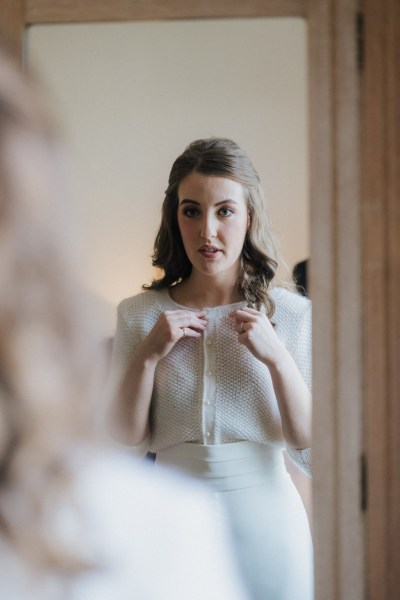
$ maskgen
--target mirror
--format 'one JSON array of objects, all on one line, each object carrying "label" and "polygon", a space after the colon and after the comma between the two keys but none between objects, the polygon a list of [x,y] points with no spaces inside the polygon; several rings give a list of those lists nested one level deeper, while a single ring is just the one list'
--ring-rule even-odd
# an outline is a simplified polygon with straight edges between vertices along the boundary
[{"label": "mirror", "polygon": [[[368,119],[362,123],[361,131],[369,130],[370,121],[377,124],[374,133],[380,141],[385,137],[381,126],[385,118],[394,119],[387,106],[392,97],[382,95],[373,83],[376,73],[382,74],[382,64],[386,64],[389,76],[393,70],[392,54],[387,52],[387,44],[375,44],[376,36],[359,37],[363,14],[370,32],[389,31],[396,19],[381,19],[387,5],[376,1],[360,4],[355,1],[333,0],[329,3],[301,0],[246,1],[218,0],[212,3],[187,3],[181,0],[150,1],[146,2],[116,0],[111,3],[102,1],[54,3],[50,0],[27,0],[23,2],[8,2],[0,20],[22,50],[27,32],[32,25],[113,21],[129,22],[195,18],[300,17],[306,20],[308,28],[310,127],[311,266],[310,281],[313,301],[314,409],[314,495],[316,504],[314,541],[316,552],[316,598],[336,597],[339,583],[343,593],[359,598],[364,596],[365,519],[359,516],[359,496],[360,454],[364,449],[362,415],[366,400],[362,371],[365,365],[364,346],[359,343],[365,310],[365,298],[360,303],[358,294],[362,274],[369,265],[367,256],[359,254],[360,243],[356,233],[361,230],[368,240],[373,238],[375,229],[365,231],[360,204],[360,184],[371,169],[360,172],[360,117]],[[376,564],[368,560],[369,584],[375,577],[386,583],[387,560]],[[368,161],[379,170],[385,144],[372,144]],[[386,180],[384,176],[376,200],[382,207],[383,215],[387,214]],[[360,43],[364,39],[366,55],[374,60],[366,60],[362,78],[358,66]],[[378,534],[371,547],[380,547],[384,556],[388,540]],[[378,419],[378,429],[370,433],[372,446],[383,436]],[[367,392],[374,393],[374,385],[368,383]],[[362,85],[365,78],[373,84],[369,86]],[[353,335],[349,340],[349,322]],[[379,473],[382,460],[376,463]],[[365,101],[360,105],[360,92]],[[384,373],[376,375],[384,381]]]},{"label": "mirror", "polygon": [[176,157],[192,139],[214,135],[230,137],[247,150],[260,175],[266,194],[274,228],[279,236],[282,253],[288,264],[282,275],[288,277],[295,263],[309,256],[309,218],[307,68],[307,24],[303,18],[274,18],[199,20],[66,25],[37,25],[29,28],[27,40],[28,60],[32,62],[54,101],[71,155],[78,202],[78,218],[84,243],[83,278],[101,311],[105,337],[112,335],[115,325],[115,307],[120,300],[139,291],[142,284],[153,277],[150,256],[169,170]]},{"label": "mirror", "polygon": [[[81,237],[84,241],[82,275],[101,312],[105,337],[112,336],[115,326],[116,306],[119,301],[140,291],[141,285],[153,277],[150,257],[169,171],[173,161],[191,140],[212,135],[231,137],[247,150],[261,177],[273,223],[287,267],[280,272],[283,277],[289,277],[295,264],[309,256],[309,192],[307,23],[303,18],[279,18],[235,19],[66,25],[40,25],[29,28],[27,40],[28,56],[55,102],[71,158]],[[311,483],[293,467],[291,472],[310,516],[311,508]]]}]

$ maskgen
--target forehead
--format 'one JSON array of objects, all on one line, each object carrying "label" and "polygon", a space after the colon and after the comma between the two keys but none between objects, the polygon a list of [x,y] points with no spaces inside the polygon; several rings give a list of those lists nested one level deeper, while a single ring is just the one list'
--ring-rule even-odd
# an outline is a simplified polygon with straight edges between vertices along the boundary
[{"label": "forehead", "polygon": [[232,179],[223,177],[206,175],[199,173],[191,173],[180,182],[178,189],[178,193],[179,201],[188,200],[192,200],[198,202],[219,202],[225,200],[233,200],[240,203],[245,202],[247,195],[246,190],[242,184]]}]

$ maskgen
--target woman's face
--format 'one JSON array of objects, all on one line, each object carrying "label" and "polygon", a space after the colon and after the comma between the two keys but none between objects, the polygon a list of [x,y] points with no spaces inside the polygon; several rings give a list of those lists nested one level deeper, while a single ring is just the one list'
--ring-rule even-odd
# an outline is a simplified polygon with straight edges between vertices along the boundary
[{"label": "woman's face", "polygon": [[238,182],[228,178],[204,175],[199,173],[191,173],[182,180],[178,189],[178,223],[187,256],[192,265],[192,270],[207,276],[231,276],[234,281],[238,278],[242,250],[249,223],[248,207],[245,188]]}]

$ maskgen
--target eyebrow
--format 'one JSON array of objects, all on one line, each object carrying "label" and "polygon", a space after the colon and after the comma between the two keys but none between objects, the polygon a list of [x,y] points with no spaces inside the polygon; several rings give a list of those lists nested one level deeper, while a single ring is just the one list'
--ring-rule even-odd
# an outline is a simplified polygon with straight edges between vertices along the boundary
[{"label": "eyebrow", "polygon": [[[180,205],[187,204],[194,204],[198,206],[202,205],[198,201],[189,199],[183,199],[180,204]],[[227,203],[238,204],[238,202],[232,199],[227,198],[216,203],[215,204],[214,206],[218,206],[222,204]]]}]

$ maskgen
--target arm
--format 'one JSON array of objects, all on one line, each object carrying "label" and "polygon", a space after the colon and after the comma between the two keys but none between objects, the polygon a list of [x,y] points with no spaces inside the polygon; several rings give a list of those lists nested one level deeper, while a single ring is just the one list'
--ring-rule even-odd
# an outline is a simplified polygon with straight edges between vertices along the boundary
[{"label": "arm", "polygon": [[268,367],[271,377],[281,416],[283,435],[288,448],[299,449],[311,447],[311,394],[291,354],[276,334],[272,325],[265,315],[251,308],[246,308],[232,313],[234,317],[239,341],[249,349],[255,357]]},{"label": "arm", "polygon": [[182,310],[166,311],[162,313],[149,333],[141,341],[133,342],[134,334],[129,327],[120,308],[118,315],[118,325],[114,344],[113,371],[120,374],[113,386],[115,390],[111,412],[111,420],[113,429],[119,431],[118,436],[125,445],[136,446],[142,443],[149,434],[149,415],[154,382],[155,371],[159,361],[170,352],[173,347],[184,335],[194,337],[200,336],[207,324],[204,318],[204,313]]},{"label": "arm", "polygon": [[269,369],[282,420],[283,435],[287,444],[293,448],[299,449],[307,448],[311,446],[311,394],[300,373],[294,360],[286,348],[282,345],[281,352],[277,352],[273,359],[264,362]]},{"label": "arm", "polygon": [[151,399],[154,381],[154,375],[157,364],[156,360],[145,356],[141,350],[141,343],[133,353],[126,372],[116,396],[112,417],[116,424],[125,425],[124,430],[121,432],[124,437],[121,441],[126,444],[132,446],[137,446],[143,442],[148,436],[149,432],[149,415]]}]

